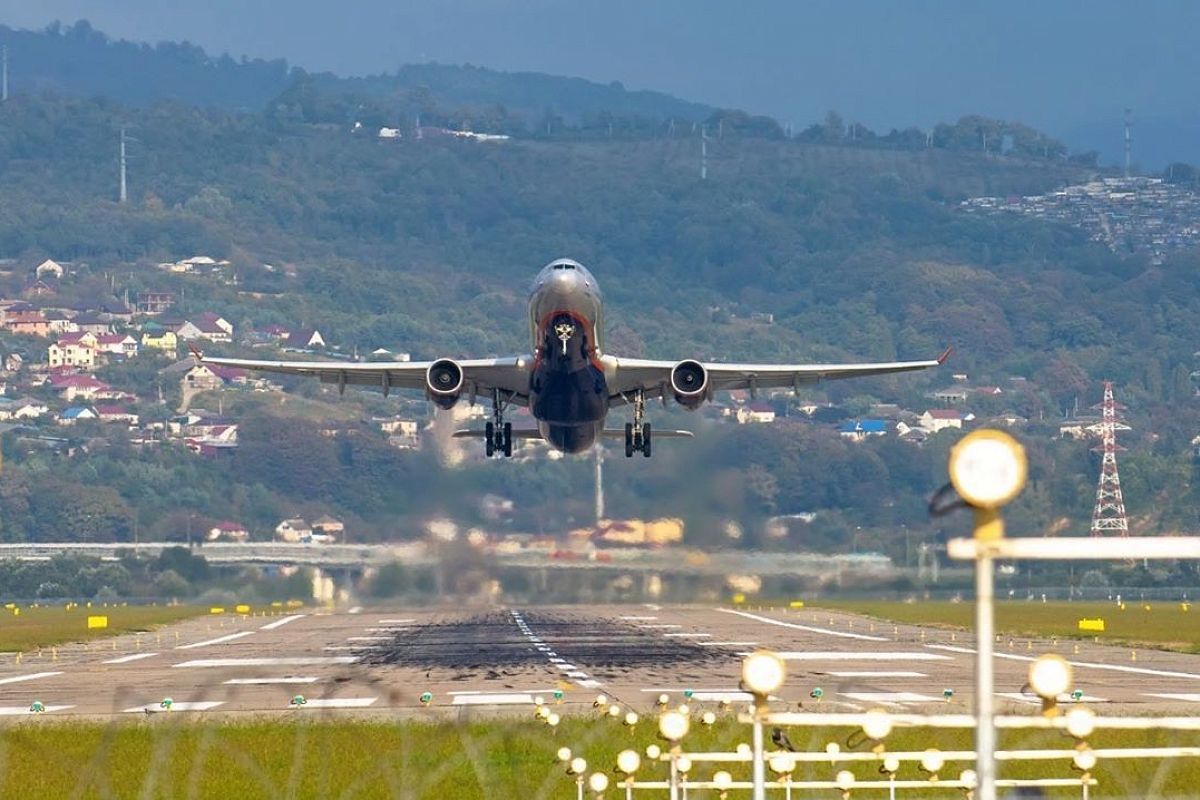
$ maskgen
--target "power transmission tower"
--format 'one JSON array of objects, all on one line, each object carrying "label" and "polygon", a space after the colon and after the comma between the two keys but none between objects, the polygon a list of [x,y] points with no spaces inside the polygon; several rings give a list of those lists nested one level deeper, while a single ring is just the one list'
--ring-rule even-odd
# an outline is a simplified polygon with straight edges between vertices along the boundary
[{"label": "power transmission tower", "polygon": [[1094,536],[1116,535],[1128,537],[1128,524],[1119,477],[1116,455],[1119,448],[1115,441],[1117,428],[1128,429],[1118,415],[1118,409],[1123,409],[1114,401],[1112,381],[1105,381],[1104,386],[1104,396],[1101,406],[1102,420],[1099,426],[1103,442],[1094,450],[1103,453],[1090,532]]}]

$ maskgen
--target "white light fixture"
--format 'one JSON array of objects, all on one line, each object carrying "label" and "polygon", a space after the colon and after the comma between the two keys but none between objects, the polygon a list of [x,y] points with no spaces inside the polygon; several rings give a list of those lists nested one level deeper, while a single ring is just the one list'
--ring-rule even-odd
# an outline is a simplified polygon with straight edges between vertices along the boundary
[{"label": "white light fixture", "polygon": [[1088,708],[1076,706],[1070,709],[1065,716],[1066,729],[1071,736],[1077,739],[1083,739],[1089,736],[1094,732],[1096,724],[1095,719],[1095,713]]},{"label": "white light fixture", "polygon": [[933,747],[924,751],[920,762],[923,769],[930,774],[936,774],[944,767],[945,761],[941,752]]},{"label": "white light fixture", "polygon": [[795,770],[796,764],[795,759],[784,755],[774,755],[769,761],[769,765],[772,771],[781,775],[786,775],[791,773]]},{"label": "white light fixture", "polygon": [[718,771],[713,776],[712,782],[718,790],[725,791],[729,789],[732,785],[732,777],[730,773],[726,771]]},{"label": "white light fixture", "polygon": [[1027,461],[1023,447],[1010,435],[996,430],[982,429],[968,434],[952,448],[949,461],[950,480],[960,497],[975,508],[996,509],[1010,502],[1024,487],[1027,475]]},{"label": "white light fixture", "polygon": [[633,750],[624,750],[617,755],[617,769],[627,775],[631,775],[639,769],[641,761],[639,754]]},{"label": "white light fixture", "polygon": [[676,761],[676,769],[681,774],[687,774],[692,768],[692,760],[686,756],[680,756]]},{"label": "white light fixture", "polygon": [[1068,662],[1060,656],[1053,654],[1044,654],[1031,663],[1028,675],[1029,683],[1034,692],[1043,699],[1052,701],[1057,699],[1059,695],[1063,694],[1070,690],[1072,682],[1072,671]]},{"label": "white light fixture", "polygon": [[557,755],[558,760],[565,763],[570,761],[572,757],[572,751],[566,746],[558,748]]},{"label": "white light fixture", "polygon": [[670,699],[668,694],[663,693],[658,696],[657,701],[657,705],[664,706],[668,705]]},{"label": "white light fixture", "polygon": [[742,758],[748,758],[752,756],[752,749],[750,745],[746,743],[738,743],[735,749],[737,755]]},{"label": "white light fixture", "polygon": [[631,727],[635,726],[639,720],[639,716],[635,712],[631,711],[625,714],[624,721],[624,725]]},{"label": "white light fixture", "polygon": [[881,709],[871,709],[864,714],[862,729],[867,738],[876,741],[881,741],[889,735],[893,728],[893,720],[887,712]]},{"label": "white light fixture", "polygon": [[843,791],[848,791],[853,788],[856,782],[855,774],[848,770],[842,770],[837,773],[835,780],[837,787]]},{"label": "white light fixture", "polygon": [[688,717],[676,712],[667,712],[660,717],[659,722],[659,731],[663,738],[673,743],[678,742],[687,734],[689,727]]},{"label": "white light fixture", "polygon": [[545,719],[546,724],[547,724],[551,727],[555,727],[559,724],[560,720],[560,716],[556,713],[550,713]]},{"label": "white light fixture", "polygon": [[711,711],[707,711],[702,714],[701,721],[704,725],[711,725],[715,724],[716,720],[716,714]]},{"label": "white light fixture", "polygon": [[593,703],[594,707],[599,708],[607,705],[608,701],[607,695],[602,694],[598,694]]},{"label": "white light fixture", "polygon": [[681,704],[677,709],[678,713],[686,716],[690,716],[690,707],[686,704]]},{"label": "white light fixture", "polygon": [[784,661],[776,654],[769,651],[761,650],[753,653],[743,661],[742,670],[742,683],[747,690],[760,697],[765,697],[776,691],[783,685],[786,675],[786,667]]},{"label": "white light fixture", "polygon": [[608,715],[614,719],[622,717],[622,708],[618,705],[614,704],[608,707]]},{"label": "white light fixture", "polygon": [[1097,758],[1094,752],[1087,747],[1076,752],[1072,759],[1075,767],[1085,772],[1092,770],[1096,766]]},{"label": "white light fixture", "polygon": [[825,752],[832,757],[837,756],[840,752],[840,745],[835,742],[828,742],[825,747]]},{"label": "white light fixture", "polygon": [[542,706],[544,703],[544,699],[540,696],[536,696],[534,699],[535,706]]},{"label": "white light fixture", "polygon": [[978,776],[975,770],[971,769],[965,769],[960,774],[959,779],[965,789],[972,790],[978,787]]},{"label": "white light fixture", "polygon": [[883,761],[883,768],[884,772],[894,775],[900,769],[900,759],[893,755],[887,755]]},{"label": "white light fixture", "polygon": [[600,772],[596,772],[591,775],[588,780],[589,789],[598,794],[606,790],[609,784],[609,780],[606,774]]},{"label": "white light fixture", "polygon": [[662,751],[658,744],[651,744],[646,747],[645,752],[648,759],[655,760],[661,759]]},{"label": "white light fixture", "polygon": [[580,757],[575,757],[570,761],[568,769],[569,772],[576,775],[581,775],[587,770],[587,764],[586,760]]}]

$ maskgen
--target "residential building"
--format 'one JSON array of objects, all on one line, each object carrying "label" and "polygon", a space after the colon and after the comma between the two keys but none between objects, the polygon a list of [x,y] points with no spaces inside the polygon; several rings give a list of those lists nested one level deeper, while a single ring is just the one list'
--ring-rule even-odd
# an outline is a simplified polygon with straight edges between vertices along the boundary
[{"label": "residential building", "polygon": [[320,534],[326,537],[331,541],[336,541],[344,537],[345,527],[343,522],[329,515],[323,515],[313,522],[311,526],[314,536]]},{"label": "residential building", "polygon": [[98,405],[95,409],[97,416],[102,422],[109,423],[125,423],[131,426],[135,426],[139,424],[140,420],[139,416],[135,413],[124,407],[111,405]]},{"label": "residential building", "polygon": [[178,341],[175,331],[167,330],[156,333],[152,332],[142,332],[141,345],[144,349],[154,350],[173,358],[176,357]]},{"label": "residential building", "polygon": [[136,309],[138,313],[149,315],[157,315],[167,311],[175,304],[175,294],[171,292],[142,291],[137,294],[136,301]]},{"label": "residential building", "polygon": [[887,436],[887,422],[879,419],[863,419],[865,420],[846,421],[839,428],[839,433],[842,438],[858,443],[865,441],[868,437]]},{"label": "residential building", "polygon": [[80,421],[90,420],[94,420],[98,418],[97,414],[93,409],[82,406],[71,406],[62,411],[57,419],[57,423],[61,426],[70,426],[75,424]]},{"label": "residential building", "polygon": [[37,279],[53,279],[57,280],[62,278],[64,274],[64,267],[57,262],[51,259],[46,259],[34,268],[34,274]]},{"label": "residential building", "polygon": [[935,433],[948,428],[962,429],[965,422],[975,418],[970,414],[964,415],[961,411],[954,409],[929,409],[920,416],[917,421],[920,428],[928,433]]},{"label": "residential building", "polygon": [[736,414],[736,418],[739,424],[746,424],[757,423],[762,424],[775,422],[776,417],[776,413],[773,407],[768,404],[762,403],[751,403],[738,408]]},{"label": "residential building", "polygon": [[51,378],[50,382],[52,389],[57,392],[64,401],[71,402],[79,398],[90,400],[96,399],[100,393],[111,391],[111,387],[89,375],[61,375]]},{"label": "residential building", "polygon": [[290,518],[282,521],[275,527],[275,536],[276,540],[288,543],[295,543],[311,541],[313,530],[303,518]]},{"label": "residential building", "polygon": [[318,331],[314,329],[305,329],[303,330],[298,330],[289,334],[284,343],[284,348],[295,350],[308,350],[326,347],[326,342]]},{"label": "residential building", "polygon": [[179,339],[186,341],[202,339],[219,343],[232,343],[233,325],[226,320],[213,312],[206,312],[184,322],[176,332]]},{"label": "residential building", "polygon": [[50,335],[50,322],[39,310],[14,312],[6,314],[4,324],[7,329],[14,334],[44,337]]},{"label": "residential building", "polygon": [[105,334],[96,337],[97,347],[98,352],[123,358],[136,357],[140,348],[138,342],[131,334]]},{"label": "residential building", "polygon": [[58,341],[50,345],[47,352],[48,364],[49,368],[72,367],[90,371],[96,367],[97,347],[97,337],[89,332],[77,332],[63,335]]},{"label": "residential building", "polygon": [[111,322],[95,312],[84,312],[77,315],[71,320],[77,331],[84,332],[88,332],[97,335],[112,334],[112,326]]},{"label": "residential building", "polygon": [[249,533],[245,526],[239,523],[230,521],[223,521],[214,526],[209,530],[206,538],[208,542],[223,541],[229,541],[243,543],[247,541],[249,537]]}]

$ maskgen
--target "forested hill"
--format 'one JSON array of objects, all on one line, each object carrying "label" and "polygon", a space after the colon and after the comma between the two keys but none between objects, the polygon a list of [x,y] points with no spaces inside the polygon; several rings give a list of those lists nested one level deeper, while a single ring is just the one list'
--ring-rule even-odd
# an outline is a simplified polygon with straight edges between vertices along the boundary
[{"label": "forested hill", "polygon": [[576,78],[534,73],[511,73],[471,66],[416,64],[402,66],[393,74],[346,78],[326,73],[311,76],[281,60],[234,59],[227,55],[215,56],[192,44],[168,42],[152,45],[111,39],[83,20],[70,25],[55,24],[41,31],[16,30],[0,25],[0,43],[9,46],[12,92],[38,93],[48,91],[88,97],[100,95],[125,104],[144,106],[161,101],[234,110],[261,110],[291,89],[290,98],[314,85],[348,116],[350,109],[381,108],[380,124],[438,108],[457,110],[501,110],[507,120],[528,127],[544,126],[545,119],[575,123],[585,118],[603,115],[659,121],[672,119],[690,123],[708,117],[714,109],[654,91],[628,91],[618,83],[603,84]]}]

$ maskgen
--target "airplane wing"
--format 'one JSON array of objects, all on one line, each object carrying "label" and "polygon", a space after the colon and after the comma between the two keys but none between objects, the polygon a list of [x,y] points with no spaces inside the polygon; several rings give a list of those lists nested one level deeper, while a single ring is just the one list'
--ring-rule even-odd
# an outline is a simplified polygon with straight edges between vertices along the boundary
[{"label": "airplane wing", "polygon": [[[797,388],[824,380],[874,376],[921,370],[942,365],[952,351],[948,349],[936,359],[930,360],[848,364],[733,364],[700,362],[707,374],[708,384],[706,393],[743,389]],[[609,382],[612,393],[609,405],[621,405],[628,401],[627,395],[639,389],[644,391],[646,397],[657,397],[671,394],[671,371],[681,362],[618,358],[612,357],[614,378]]]},{"label": "airplane wing", "polygon": [[[314,377],[324,383],[335,384],[342,388],[348,385],[374,386],[382,388],[385,394],[392,389],[426,390],[426,373],[433,362],[349,362],[327,361],[277,361],[203,356],[199,351],[192,351],[198,363],[253,371]],[[454,362],[463,372],[462,394],[468,398],[476,397],[489,398],[494,389],[502,392],[508,401],[518,405],[526,405],[528,400],[530,358],[522,356],[503,358],[462,360]]]}]

